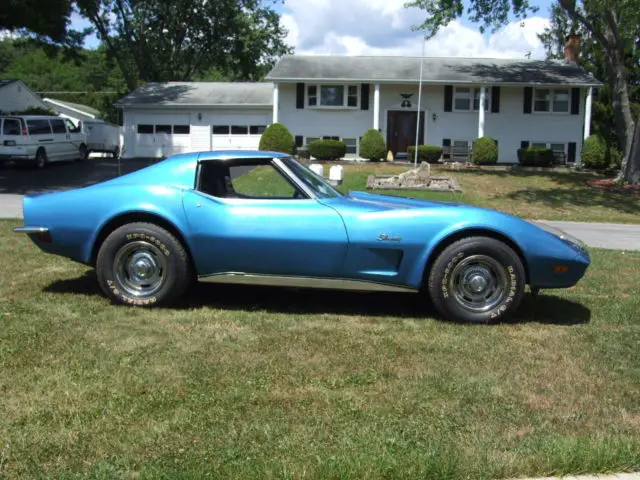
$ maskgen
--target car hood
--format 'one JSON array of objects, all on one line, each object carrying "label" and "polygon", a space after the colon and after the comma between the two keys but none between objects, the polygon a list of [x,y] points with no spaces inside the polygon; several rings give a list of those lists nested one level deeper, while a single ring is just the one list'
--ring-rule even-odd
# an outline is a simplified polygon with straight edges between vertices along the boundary
[{"label": "car hood", "polygon": [[458,206],[462,205],[454,202],[443,202],[423,200],[410,198],[385,195],[373,194],[365,192],[355,191],[336,199],[331,203],[344,205],[346,207],[354,207],[366,211],[382,211],[403,209],[426,208],[432,208],[450,206]]}]

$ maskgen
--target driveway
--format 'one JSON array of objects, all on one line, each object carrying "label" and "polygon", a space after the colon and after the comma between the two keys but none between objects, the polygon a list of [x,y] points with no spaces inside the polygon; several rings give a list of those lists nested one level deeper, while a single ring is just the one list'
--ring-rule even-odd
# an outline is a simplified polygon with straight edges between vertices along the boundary
[{"label": "driveway", "polygon": [[640,225],[600,223],[568,222],[554,221],[541,221],[544,223],[556,227],[581,240],[590,247],[613,249],[640,250]]}]

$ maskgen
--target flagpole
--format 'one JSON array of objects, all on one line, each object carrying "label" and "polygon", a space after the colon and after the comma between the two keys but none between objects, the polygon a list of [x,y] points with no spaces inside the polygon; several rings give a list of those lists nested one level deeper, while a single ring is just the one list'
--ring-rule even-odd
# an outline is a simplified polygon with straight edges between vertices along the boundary
[{"label": "flagpole", "polygon": [[425,48],[426,40],[426,36],[423,37],[422,51],[420,59],[419,89],[418,96],[417,116],[416,137],[416,145],[414,157],[414,167],[417,167],[418,151],[419,143],[420,121],[422,88],[423,78],[423,64]]}]

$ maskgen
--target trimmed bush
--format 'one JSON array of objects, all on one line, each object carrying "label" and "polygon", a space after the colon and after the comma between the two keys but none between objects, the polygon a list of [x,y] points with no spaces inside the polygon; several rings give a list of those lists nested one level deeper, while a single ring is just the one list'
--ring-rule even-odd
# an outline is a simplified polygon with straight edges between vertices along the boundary
[{"label": "trimmed bush", "polygon": [[528,166],[549,167],[553,165],[555,158],[552,150],[547,148],[539,147],[529,147],[523,148],[517,150],[519,163],[524,166]]},{"label": "trimmed bush", "polygon": [[295,142],[293,136],[286,126],[280,123],[274,123],[266,128],[260,139],[259,146],[259,150],[279,152],[287,154],[293,154],[295,150]]},{"label": "trimmed bush", "polygon": [[346,152],[346,145],[344,142],[337,140],[317,140],[312,142],[308,146],[308,150],[311,156],[318,160],[334,160],[342,158]]},{"label": "trimmed bush", "polygon": [[486,136],[475,140],[472,145],[472,163],[479,165],[493,165],[497,163],[498,159],[498,146],[495,140]]},{"label": "trimmed bush", "polygon": [[608,148],[603,138],[598,135],[591,135],[585,140],[581,154],[582,163],[586,168],[595,169],[605,169],[611,167],[619,167],[621,163],[621,155],[619,151],[613,147]]},{"label": "trimmed bush", "polygon": [[368,129],[360,140],[360,157],[373,161],[377,161],[386,158],[386,145],[383,137],[381,133],[374,129]]},{"label": "trimmed bush", "polygon": [[[437,163],[441,157],[443,152],[443,148],[438,146],[432,145],[418,145],[418,161],[422,162],[423,161],[430,163]],[[415,158],[415,146],[408,146],[408,160],[413,161]]]},{"label": "trimmed bush", "polygon": [[296,151],[296,154],[299,159],[303,159],[308,160],[311,156],[307,145],[299,147]]}]

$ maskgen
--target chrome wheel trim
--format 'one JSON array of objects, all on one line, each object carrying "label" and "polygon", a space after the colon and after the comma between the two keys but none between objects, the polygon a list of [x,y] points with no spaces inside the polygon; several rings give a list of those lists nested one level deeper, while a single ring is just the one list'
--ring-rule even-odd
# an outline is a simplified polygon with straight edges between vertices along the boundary
[{"label": "chrome wheel trim", "polygon": [[500,305],[509,293],[509,277],[504,267],[494,258],[484,255],[473,255],[464,259],[456,265],[451,273],[449,283],[449,291],[453,293],[453,297],[460,306],[471,313],[485,313]]},{"label": "chrome wheel trim", "polygon": [[147,241],[136,241],[127,244],[120,248],[114,257],[113,266],[114,273],[120,287],[127,293],[135,297],[148,297],[158,292],[166,282],[168,271],[168,266],[166,258],[159,248]]}]

